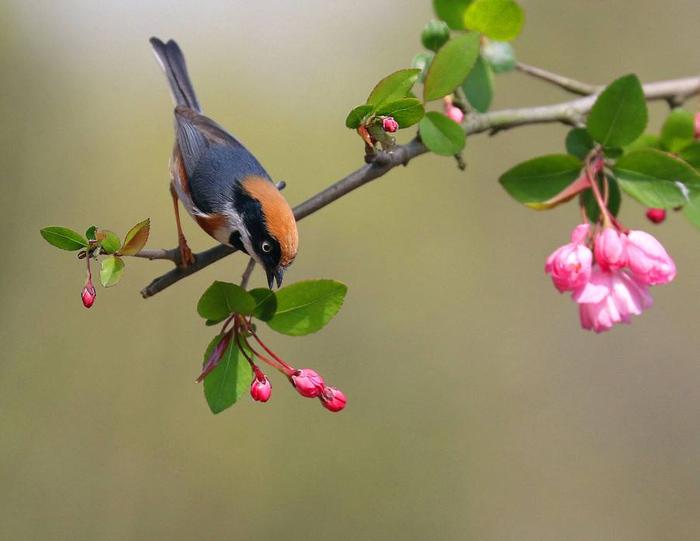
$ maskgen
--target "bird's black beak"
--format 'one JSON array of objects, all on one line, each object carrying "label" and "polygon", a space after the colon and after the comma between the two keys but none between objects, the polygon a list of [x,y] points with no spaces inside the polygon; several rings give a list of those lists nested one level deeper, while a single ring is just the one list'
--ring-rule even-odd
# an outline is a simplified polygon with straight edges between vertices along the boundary
[{"label": "bird's black beak", "polygon": [[284,272],[284,268],[280,266],[275,269],[266,269],[267,278],[268,282],[268,287],[272,290],[275,280],[278,288],[282,286],[281,285],[283,280]]}]

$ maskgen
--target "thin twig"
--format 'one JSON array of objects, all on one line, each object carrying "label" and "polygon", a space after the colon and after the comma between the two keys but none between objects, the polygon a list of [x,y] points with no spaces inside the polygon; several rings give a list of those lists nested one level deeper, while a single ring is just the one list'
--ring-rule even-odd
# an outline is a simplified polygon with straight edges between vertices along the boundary
[{"label": "thin twig", "polygon": [[[462,124],[467,135],[505,130],[525,125],[545,123],[560,123],[579,126],[595,101],[596,94],[556,104],[543,106],[508,109],[481,114],[470,113]],[[405,165],[412,159],[427,152],[427,148],[416,138],[405,145],[398,145],[390,152],[379,152],[372,162],[361,167],[295,207],[294,214],[297,220],[302,219],[361,186],[384,175],[399,165]],[[151,297],[182,279],[235,252],[233,247],[218,245],[195,255],[195,263],[185,268],[178,267],[156,278],[140,292],[144,298]],[[647,100],[667,100],[671,98],[682,101],[700,93],[700,76],[650,83],[642,86]],[[153,259],[168,259],[177,263],[180,254],[176,250],[145,250],[136,255]],[[158,254],[168,254],[172,257],[153,257]]]},{"label": "thin twig", "polygon": [[567,91],[578,95],[587,96],[600,91],[602,87],[592,85],[573,79],[533,66],[520,62],[516,62],[516,69],[528,75],[555,85]]},{"label": "thin twig", "polygon": [[247,288],[248,283],[256,264],[255,260],[251,257],[248,262],[246,268],[243,273],[240,285],[243,289]]}]

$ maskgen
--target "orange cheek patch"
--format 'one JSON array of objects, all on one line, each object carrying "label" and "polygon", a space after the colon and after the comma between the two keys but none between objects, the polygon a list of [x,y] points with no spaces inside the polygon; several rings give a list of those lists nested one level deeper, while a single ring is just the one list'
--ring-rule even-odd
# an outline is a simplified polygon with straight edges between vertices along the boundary
[{"label": "orange cheek patch", "polygon": [[250,176],[241,182],[248,194],[259,201],[264,215],[268,231],[279,242],[281,250],[281,264],[285,266],[289,265],[296,255],[298,246],[298,235],[296,223],[292,210],[286,200],[272,182],[264,178],[255,176]]}]

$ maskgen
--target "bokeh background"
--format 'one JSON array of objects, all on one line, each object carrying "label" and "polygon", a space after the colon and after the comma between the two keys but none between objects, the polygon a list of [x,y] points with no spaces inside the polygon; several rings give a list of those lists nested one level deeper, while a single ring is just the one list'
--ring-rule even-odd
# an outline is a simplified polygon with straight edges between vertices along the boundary
[{"label": "bokeh background", "polygon": [[[700,376],[697,295],[700,288],[700,233],[675,214],[659,229],[645,222],[641,206],[625,199],[621,216],[628,226],[653,229],[675,258],[680,272],[674,285],[654,289],[656,306],[632,325],[598,336],[580,330],[574,303],[556,293],[542,271],[544,258],[567,237],[579,214],[573,205],[541,214],[516,205],[498,186],[497,175],[520,160],[563,149],[564,126],[529,127],[468,140],[466,173],[450,159],[425,155],[301,222],[301,252],[287,280],[332,276],[350,285],[345,308],[322,334],[296,339],[266,333],[274,347],[294,364],[314,367],[350,397],[346,411],[333,416],[275,377],[273,399],[265,406],[246,399],[221,415],[211,416],[194,377],[212,333],[195,314],[196,299],[213,279],[238,280],[246,260],[231,256],[145,302],[138,289],[169,268],[167,263],[130,260],[120,286],[99,291],[95,308],[85,311],[78,300],[85,272],[72,256],[47,246],[37,229],[54,223],[82,230],[93,222],[123,234],[136,221],[152,217],[152,247],[173,247],[176,237],[167,186],[167,164],[172,138],[170,95],[146,41],[152,35],[180,40],[203,108],[251,147],[274,177],[288,181],[287,197],[295,204],[362,164],[362,143],[343,124],[348,109],[362,101],[378,78],[407,65],[420,48],[419,32],[432,13],[429,0],[325,1],[3,1],[0,20],[2,194],[0,198],[3,251],[0,276],[0,538],[22,540],[358,539],[609,540],[692,540],[700,538]],[[697,74],[699,4],[694,0],[566,1],[524,0],[528,21],[515,47],[521,60],[599,84],[631,71],[647,81]],[[517,73],[498,77],[495,108],[567,100],[566,94]],[[212,244],[188,218],[186,229],[195,250]],[[666,108],[653,105],[651,127],[659,127]]]}]

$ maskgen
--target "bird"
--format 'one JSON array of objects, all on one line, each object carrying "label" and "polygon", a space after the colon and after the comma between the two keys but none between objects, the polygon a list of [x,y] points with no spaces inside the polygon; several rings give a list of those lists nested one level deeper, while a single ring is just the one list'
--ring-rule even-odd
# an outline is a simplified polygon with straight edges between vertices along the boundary
[{"label": "bird", "polygon": [[274,282],[280,287],[286,270],[296,257],[298,248],[298,234],[296,221],[291,207],[258,160],[232,135],[212,119],[204,115],[189,77],[184,55],[176,42],[170,39],[167,43],[153,36],[150,42],[158,62],[165,73],[174,103],[175,142],[169,165],[170,175],[170,187],[176,222],[181,266],[186,267],[194,263],[194,258],[184,235],[180,218],[178,200],[201,228],[220,243],[244,251],[263,267],[267,276],[268,287],[272,290]]}]

